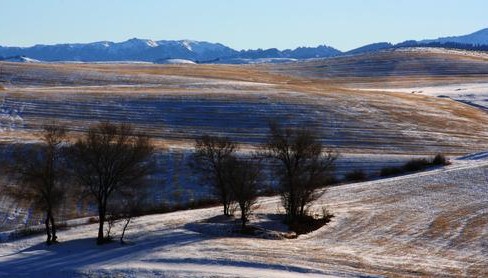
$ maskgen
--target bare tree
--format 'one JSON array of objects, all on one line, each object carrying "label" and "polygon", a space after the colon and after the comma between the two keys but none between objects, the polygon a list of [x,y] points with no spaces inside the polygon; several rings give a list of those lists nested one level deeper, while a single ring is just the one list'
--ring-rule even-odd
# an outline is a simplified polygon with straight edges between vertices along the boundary
[{"label": "bare tree", "polygon": [[233,156],[232,158],[227,160],[224,173],[226,179],[233,194],[234,199],[239,206],[241,213],[242,230],[244,230],[248,221],[248,218],[251,214],[255,206],[259,191],[259,188],[261,184],[261,169],[259,164],[256,159],[250,158],[244,158]]},{"label": "bare tree", "polygon": [[273,161],[274,171],[278,179],[282,198],[282,202],[286,212],[287,221],[293,221],[299,216],[304,216],[307,205],[322,195],[316,189],[325,186],[330,178],[331,171],[333,170],[333,164],[339,154],[330,149],[325,149],[317,137],[317,134],[310,129],[304,129],[284,128],[273,122],[270,126],[270,132],[264,147],[264,154]]},{"label": "bare tree", "polygon": [[90,128],[85,136],[79,139],[70,149],[70,159],[73,164],[75,178],[82,187],[96,200],[98,207],[99,223],[99,227],[97,239],[97,244],[102,244],[107,241],[104,236],[104,224],[106,220],[107,206],[111,198],[115,192],[120,192],[127,188],[136,188],[145,182],[145,178],[153,171],[153,165],[151,158],[154,150],[153,146],[147,137],[134,132],[132,126],[125,124],[116,125],[108,122],[103,122]]},{"label": "bare tree", "polygon": [[109,228],[107,232],[107,237],[111,236],[110,235],[110,231],[113,225],[117,222],[122,222],[122,228],[121,233],[119,239],[121,244],[125,244],[124,237],[128,228],[134,217],[140,215],[142,210],[144,201],[146,198],[146,192],[143,191],[142,188],[135,188],[127,188],[119,193],[117,196],[117,200],[111,203],[108,208],[108,220]]},{"label": "bare tree", "polygon": [[135,198],[130,198],[125,201],[125,209],[119,214],[122,220],[124,221],[122,231],[119,239],[121,244],[125,244],[124,237],[126,233],[127,229],[133,218],[139,214],[141,209],[141,202],[137,201],[139,199]]},{"label": "bare tree", "polygon": [[224,207],[224,215],[230,215],[230,207],[233,201],[232,192],[229,187],[229,185],[226,181],[224,175],[226,161],[236,152],[237,145],[228,138],[215,136],[204,135],[196,140],[195,147],[194,159],[191,165],[199,173],[202,184],[209,184],[213,187],[215,196],[217,197]]},{"label": "bare tree", "polygon": [[54,123],[44,125],[40,144],[30,145],[16,145],[13,154],[13,162],[10,166],[9,173],[18,179],[23,186],[9,189],[10,195],[19,200],[33,201],[35,206],[46,213],[45,223],[47,239],[46,238],[47,245],[57,241],[56,225],[54,215],[56,210],[62,202],[65,196],[65,192],[63,185],[66,175],[66,165],[65,165],[62,151],[63,145],[66,141],[66,132],[65,128]]}]

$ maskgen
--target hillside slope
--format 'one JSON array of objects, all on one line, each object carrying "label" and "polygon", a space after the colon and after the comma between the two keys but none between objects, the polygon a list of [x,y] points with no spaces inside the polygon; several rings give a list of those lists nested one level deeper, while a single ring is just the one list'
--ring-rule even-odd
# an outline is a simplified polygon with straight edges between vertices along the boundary
[{"label": "hillside slope", "polygon": [[[96,247],[94,238],[96,231],[96,225],[79,226],[60,233],[61,244],[48,247],[43,243],[44,236],[37,236],[0,244],[0,275],[12,277],[37,276],[102,277],[106,275],[114,275],[155,277],[165,275],[169,276],[188,277],[197,275],[201,277],[226,277],[230,276],[249,277],[366,277],[373,277],[383,275],[390,277],[483,277],[487,275],[488,237],[488,182],[486,178],[488,171],[487,153],[482,153],[457,160],[449,167],[428,172],[384,180],[330,188],[322,198],[318,200],[312,210],[318,210],[325,205],[335,216],[330,224],[310,234],[291,240],[275,240],[240,237],[221,237],[199,232],[193,229],[194,223],[220,214],[220,208],[204,209],[141,217],[136,219],[130,229],[129,234],[131,245],[121,246],[117,243]],[[257,215],[275,214],[280,198],[272,197],[260,199]]]},{"label": "hillside slope", "polygon": [[[488,115],[478,109],[447,99],[434,98],[416,94],[357,90],[356,86],[384,89],[401,84],[423,83],[484,82],[488,79],[488,60],[483,57],[464,57],[455,53],[438,54],[402,52],[382,53],[276,66],[170,65],[51,65],[0,63],[1,78],[7,89],[1,92],[4,119],[1,126],[8,131],[1,136],[4,141],[30,135],[42,122],[55,119],[68,124],[73,131],[83,130],[87,125],[102,119],[132,122],[156,139],[182,143],[200,134],[202,129],[211,134],[225,134],[242,143],[254,144],[263,140],[267,130],[266,123],[274,119],[293,126],[310,125],[321,133],[324,142],[347,152],[372,153],[431,154],[436,152],[453,153],[466,153],[483,150],[486,146]],[[384,66],[389,63],[397,66]]]},{"label": "hillside slope", "polygon": [[[160,181],[154,184],[150,202],[159,206],[180,200],[208,198],[208,191],[197,184],[186,166],[195,138],[204,133],[228,136],[242,144],[243,151],[252,151],[266,137],[269,120],[278,120],[286,125],[298,127],[309,126],[316,130],[324,143],[342,152],[337,167],[337,177],[341,178],[351,170],[362,170],[375,177],[384,166],[399,166],[412,157],[430,156],[440,151],[448,156],[488,150],[488,114],[478,107],[446,98],[431,97],[442,86],[450,86],[454,93],[461,93],[472,100],[473,86],[457,86],[462,83],[478,84],[479,97],[483,97],[488,77],[485,71],[488,61],[477,53],[437,52],[411,50],[354,56],[347,58],[267,66],[184,65],[38,64],[0,63],[0,84],[6,88],[0,91],[0,143],[5,144],[0,150],[8,149],[11,142],[31,143],[38,139],[38,132],[41,124],[54,120],[66,125],[74,139],[89,126],[102,120],[133,123],[139,130],[149,135],[157,146],[161,172]],[[40,218],[27,204],[15,205],[11,199],[0,197],[0,224],[4,230],[39,222]],[[63,217],[85,216],[89,211],[79,209],[75,211],[64,211]],[[420,93],[423,89],[407,89],[401,86],[430,86],[430,93]],[[389,68],[382,66],[390,58],[398,67]],[[358,76],[343,76],[354,69]],[[78,204],[78,208],[91,209],[87,204]],[[442,69],[443,75],[435,74],[434,68]],[[483,102],[471,102],[479,106]]]}]

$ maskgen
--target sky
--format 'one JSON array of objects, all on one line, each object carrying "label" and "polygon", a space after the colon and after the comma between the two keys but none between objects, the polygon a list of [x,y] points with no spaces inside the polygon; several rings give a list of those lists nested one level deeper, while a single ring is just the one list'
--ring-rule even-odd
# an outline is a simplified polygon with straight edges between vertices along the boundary
[{"label": "sky", "polygon": [[389,42],[396,43],[411,39],[423,39],[468,34],[488,27],[488,1],[483,0],[240,0],[39,0],[0,0],[0,46],[31,46],[36,44],[81,43],[107,40],[118,42],[137,37],[156,40],[171,40],[190,39],[221,43],[238,50],[242,49],[273,48],[283,49],[309,46],[328,45],[344,51],[375,42]]}]

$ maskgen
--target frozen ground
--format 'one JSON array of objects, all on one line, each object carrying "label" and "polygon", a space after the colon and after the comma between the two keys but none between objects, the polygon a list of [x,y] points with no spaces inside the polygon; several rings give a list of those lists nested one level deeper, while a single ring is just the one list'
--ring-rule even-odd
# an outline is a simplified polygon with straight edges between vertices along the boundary
[{"label": "frozen ground", "polygon": [[[192,229],[194,223],[218,215],[221,208],[212,208],[141,217],[136,219],[129,232],[130,244],[125,246],[115,243],[103,246],[95,246],[96,225],[88,225],[75,227],[60,233],[61,244],[47,247],[43,242],[44,236],[35,236],[0,244],[0,275],[11,277],[102,277],[106,276],[151,277],[163,276],[174,277],[338,277],[374,277],[378,276],[399,277],[461,277],[486,277],[488,265],[488,153],[479,153],[456,160],[451,166],[408,176],[330,188],[311,210],[316,210],[325,205],[335,216],[330,224],[310,234],[301,236],[297,239],[275,240],[241,237],[225,237],[199,233]],[[279,197],[261,198],[257,215],[277,214],[279,206]]]}]

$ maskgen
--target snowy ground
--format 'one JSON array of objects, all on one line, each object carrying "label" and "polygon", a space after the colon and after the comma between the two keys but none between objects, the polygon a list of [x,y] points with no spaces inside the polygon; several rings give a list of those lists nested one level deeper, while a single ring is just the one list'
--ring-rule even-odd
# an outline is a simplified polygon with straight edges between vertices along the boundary
[{"label": "snowy ground", "polygon": [[[330,224],[310,234],[301,236],[297,239],[275,240],[244,237],[225,237],[199,233],[193,229],[194,223],[217,215],[221,212],[220,208],[212,208],[141,217],[136,219],[129,232],[130,244],[125,246],[115,243],[103,246],[95,246],[96,225],[79,226],[59,233],[61,244],[47,247],[43,242],[44,236],[35,236],[0,244],[0,275],[11,277],[103,277],[107,276],[150,277],[257,277],[374,277],[378,276],[399,277],[432,276],[455,277],[463,276],[476,277],[486,277],[488,264],[488,153],[481,153],[457,160],[451,166],[423,173],[377,181],[330,188],[312,209],[318,209],[325,205],[335,216]],[[256,214],[276,214],[279,210],[279,197],[260,198],[260,207]]]},{"label": "snowy ground", "polygon": [[478,82],[474,83],[466,83],[442,85],[436,85],[418,86],[399,88],[395,88],[363,89],[366,91],[380,91],[397,92],[427,95],[442,98],[448,98],[479,108],[488,112],[488,83],[482,82]]}]

